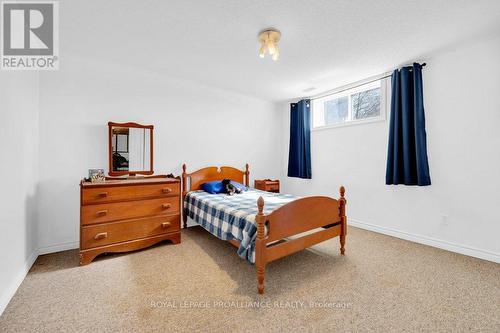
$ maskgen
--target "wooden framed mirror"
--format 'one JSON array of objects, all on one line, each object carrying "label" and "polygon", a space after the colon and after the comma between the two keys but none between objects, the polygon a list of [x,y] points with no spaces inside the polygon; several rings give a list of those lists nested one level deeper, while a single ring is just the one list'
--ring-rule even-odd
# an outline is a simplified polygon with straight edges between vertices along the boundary
[{"label": "wooden framed mirror", "polygon": [[137,174],[148,175],[153,175],[153,125],[143,125],[131,122],[125,123],[120,123],[108,122],[109,132],[109,176],[116,176],[129,175],[133,176]]}]

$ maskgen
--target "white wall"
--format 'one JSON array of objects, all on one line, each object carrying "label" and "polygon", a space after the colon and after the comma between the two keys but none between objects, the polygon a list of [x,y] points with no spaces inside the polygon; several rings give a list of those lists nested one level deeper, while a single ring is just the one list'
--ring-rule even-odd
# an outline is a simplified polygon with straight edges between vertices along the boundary
[{"label": "white wall", "polygon": [[0,196],[1,209],[0,220],[0,315],[37,257],[36,204],[37,191],[36,186],[38,170],[38,73],[32,72],[11,72],[1,71],[0,76],[0,173],[1,177]]},{"label": "white wall", "polygon": [[108,168],[107,121],[123,122],[130,121],[154,125],[154,169],[157,174],[173,173],[180,175],[182,162],[187,163],[188,171],[211,165],[229,165],[243,168],[246,162],[250,163],[252,181],[256,177],[278,177],[281,169],[281,114],[275,104],[142,71],[129,67],[125,68],[66,54],[58,72],[40,73],[40,129],[39,242],[42,253],[78,247],[79,231],[79,180],[87,175],[88,168]]},{"label": "white wall", "polygon": [[[495,261],[500,261],[500,94],[500,37],[490,37],[483,40],[455,47],[424,57],[428,65],[424,70],[424,92],[429,160],[432,183],[430,187],[385,186],[385,175],[389,121],[316,131],[311,134],[313,180],[302,180],[286,177],[289,133],[289,104],[282,106],[284,120],[283,189],[287,192],[304,195],[319,194],[338,196],[338,187],[345,184],[348,202],[348,213],[351,223],[362,227],[408,239]],[[443,221],[442,215],[447,215],[447,222]]]}]

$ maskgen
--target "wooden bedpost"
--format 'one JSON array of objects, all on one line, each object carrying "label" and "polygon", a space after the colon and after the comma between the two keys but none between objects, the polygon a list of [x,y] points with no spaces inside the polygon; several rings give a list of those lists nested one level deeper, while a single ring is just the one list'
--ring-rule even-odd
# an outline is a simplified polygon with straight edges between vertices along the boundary
[{"label": "wooden bedpost", "polygon": [[249,169],[249,165],[250,164],[246,163],[245,174],[245,186],[248,187],[249,187],[249,173],[250,175]]},{"label": "wooden bedpost", "polygon": [[340,250],[342,255],[346,254],[345,253],[345,243],[347,231],[347,217],[345,216],[345,212],[346,200],[344,196],[345,194],[345,190],[344,186],[341,186],[339,192],[340,190],[339,209],[339,214],[341,218],[341,225],[340,246],[341,244]]},{"label": "wooden bedpost", "polygon": [[263,295],[264,291],[265,265],[266,265],[265,256],[266,243],[265,240],[265,223],[266,217],[263,212],[264,204],[264,199],[260,196],[257,202],[258,210],[258,214],[256,215],[257,233],[255,253],[255,262],[257,270],[258,288],[258,293]]},{"label": "wooden bedpost", "polygon": [[186,168],[186,164],[182,164],[182,181],[181,188],[182,194],[181,199],[182,197],[181,207],[183,214],[182,213],[183,221],[183,228],[187,228],[187,212],[184,208],[184,203],[185,197],[187,193],[187,183]]}]

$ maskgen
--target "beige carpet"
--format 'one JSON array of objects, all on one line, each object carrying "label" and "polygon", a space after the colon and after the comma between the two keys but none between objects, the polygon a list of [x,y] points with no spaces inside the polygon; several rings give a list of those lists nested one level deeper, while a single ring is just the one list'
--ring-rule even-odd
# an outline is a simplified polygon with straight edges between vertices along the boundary
[{"label": "beige carpet", "polygon": [[78,267],[77,251],[69,251],[39,257],[35,264],[0,319],[0,332],[143,332],[204,331],[233,332],[296,331],[384,332],[421,331],[444,332],[477,331],[500,332],[500,265],[353,228],[348,235],[346,257],[340,257],[338,239],[328,241],[320,245],[270,264],[266,272],[266,295],[260,298],[256,292],[255,267],[238,258],[234,248],[210,235],[200,228],[191,228],[184,233],[181,245],[162,244],[149,249],[128,254],[104,256],[87,266]]}]

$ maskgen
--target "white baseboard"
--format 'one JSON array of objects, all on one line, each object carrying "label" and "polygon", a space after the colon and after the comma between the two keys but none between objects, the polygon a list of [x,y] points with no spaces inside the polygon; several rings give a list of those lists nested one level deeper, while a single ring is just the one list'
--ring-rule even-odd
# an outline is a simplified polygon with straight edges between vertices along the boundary
[{"label": "white baseboard", "polygon": [[484,250],[462,245],[426,236],[408,233],[396,229],[384,227],[360,221],[352,218],[348,218],[348,225],[387,235],[422,244],[469,256],[494,262],[500,263],[500,254]]},{"label": "white baseboard", "polygon": [[36,260],[38,256],[37,250],[29,256],[29,257],[26,261],[21,269],[14,278],[10,285],[3,289],[0,295],[0,314],[1,316],[12,298],[21,284],[25,278],[27,274]]},{"label": "white baseboard", "polygon": [[76,242],[70,242],[58,244],[40,248],[38,252],[39,255],[47,254],[52,253],[75,249],[79,248],[79,243],[78,241]]}]

